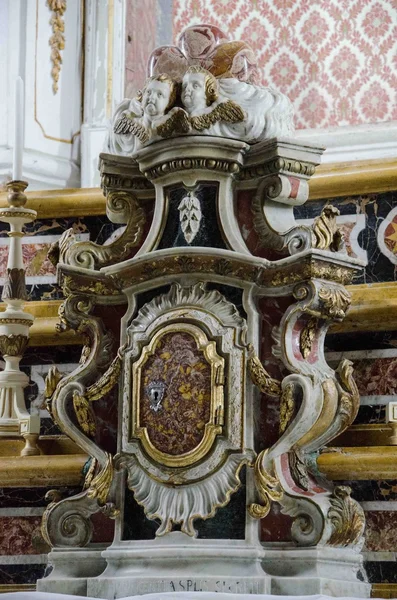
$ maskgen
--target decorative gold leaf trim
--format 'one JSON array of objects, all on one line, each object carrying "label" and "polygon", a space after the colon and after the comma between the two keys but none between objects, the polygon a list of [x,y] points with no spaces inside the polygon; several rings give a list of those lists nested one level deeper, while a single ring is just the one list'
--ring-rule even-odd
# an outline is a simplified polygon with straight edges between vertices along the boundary
[{"label": "decorative gold leaf trim", "polygon": [[280,418],[279,433],[283,434],[290,422],[293,416],[295,409],[294,391],[294,387],[295,387],[293,383],[288,383],[284,388],[281,395],[280,410]]},{"label": "decorative gold leaf trim", "polygon": [[343,249],[343,236],[336,223],[336,218],[340,213],[338,209],[331,205],[326,205],[322,210],[320,216],[315,218],[312,229],[313,231],[313,247],[315,248],[337,252]]},{"label": "decorative gold leaf trim", "polygon": [[343,320],[346,315],[346,312],[350,305],[351,301],[351,294],[344,288],[340,288],[322,287],[319,292],[318,296],[322,301],[326,315],[336,320]]},{"label": "decorative gold leaf trim", "polygon": [[[91,499],[96,499],[100,505],[105,505],[108,497],[114,474],[113,458],[111,454],[107,453],[107,459],[105,465],[97,475],[93,478],[87,491],[87,497]],[[119,514],[119,510],[112,505],[110,511],[106,515],[113,518]]]},{"label": "decorative gold leaf trim", "polygon": [[279,381],[271,377],[269,373],[266,371],[257,355],[255,353],[252,344],[249,344],[248,349],[249,351],[248,366],[252,381],[259,389],[261,392],[269,395],[278,397],[281,393],[281,386]]},{"label": "decorative gold leaf trim", "polygon": [[330,498],[331,507],[328,512],[328,516],[333,526],[333,532],[327,543],[332,546],[347,546],[356,545],[360,540],[364,532],[365,526],[365,517],[364,512],[359,503],[350,497],[351,492],[351,488],[347,486],[337,486]]},{"label": "decorative gold leaf trim", "polygon": [[302,356],[306,359],[310,354],[312,350],[312,345],[315,338],[317,327],[318,329],[318,319],[315,317],[311,317],[302,331],[300,337],[300,349]]},{"label": "decorative gold leaf trim", "polygon": [[50,21],[53,33],[49,40],[49,44],[51,48],[51,62],[54,64],[51,70],[51,74],[53,81],[53,91],[55,95],[58,91],[58,83],[60,71],[61,70],[62,58],[61,52],[65,47],[65,35],[64,37],[65,26],[63,16],[66,9],[66,0],[47,0],[48,5],[53,14],[52,15]]},{"label": "decorative gold leaf trim", "polygon": [[270,510],[271,506],[271,501],[279,502],[283,496],[283,491],[275,489],[281,486],[278,477],[274,476],[267,472],[263,466],[264,459],[269,449],[264,449],[258,456],[255,462],[254,470],[255,482],[259,495],[264,504],[253,503],[248,508],[249,513],[253,518],[260,519],[266,517]]}]

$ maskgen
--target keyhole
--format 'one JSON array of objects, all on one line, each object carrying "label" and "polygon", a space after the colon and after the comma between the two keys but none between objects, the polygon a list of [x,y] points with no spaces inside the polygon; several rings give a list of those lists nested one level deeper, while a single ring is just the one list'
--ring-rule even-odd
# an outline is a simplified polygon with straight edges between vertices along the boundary
[{"label": "keyhole", "polygon": [[158,397],[158,393],[156,390],[154,393],[154,399],[157,404]]}]

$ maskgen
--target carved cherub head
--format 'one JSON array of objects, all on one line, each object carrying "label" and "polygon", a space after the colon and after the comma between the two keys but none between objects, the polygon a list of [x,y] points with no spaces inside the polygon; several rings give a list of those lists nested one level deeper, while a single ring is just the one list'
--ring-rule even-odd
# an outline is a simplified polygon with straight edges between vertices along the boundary
[{"label": "carved cherub head", "polygon": [[150,120],[157,118],[166,114],[175,103],[177,91],[177,83],[166,74],[160,74],[160,75],[152,77],[147,81],[142,91],[142,95],[141,100],[144,113]]},{"label": "carved cherub head", "polygon": [[218,99],[218,84],[216,78],[207,70],[199,66],[191,66],[186,72],[182,81],[182,87],[181,98],[183,104],[189,113],[198,111],[206,108],[212,105]]}]

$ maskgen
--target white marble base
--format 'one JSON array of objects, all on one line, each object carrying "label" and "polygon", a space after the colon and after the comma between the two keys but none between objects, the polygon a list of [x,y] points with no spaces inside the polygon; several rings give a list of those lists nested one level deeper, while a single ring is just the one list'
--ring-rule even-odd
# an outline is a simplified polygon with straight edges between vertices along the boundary
[{"label": "white marble base", "polygon": [[99,576],[104,570],[106,566],[106,560],[101,556],[105,546],[96,544],[86,548],[55,548],[48,554],[48,562],[53,568],[52,572],[46,577],[37,581],[37,590],[41,592],[57,593],[62,594],[87,595],[87,578]]},{"label": "white marble base", "polygon": [[[321,594],[339,597],[341,596],[365,598],[370,597],[371,585],[367,583],[366,575],[363,566],[362,555],[356,551],[344,548],[318,547],[307,548],[301,547],[290,547],[282,545],[268,545],[266,549],[266,556],[263,562],[263,568],[271,577],[271,584],[270,593],[276,595],[306,595]],[[358,574],[365,580],[363,581],[358,580]]]},{"label": "white marble base", "polygon": [[262,547],[235,540],[195,540],[180,532],[175,532],[162,539],[123,543],[109,547],[103,554],[109,564],[103,574],[98,577],[87,579],[87,595],[99,598],[121,598],[126,596],[152,593],[199,591],[238,593],[243,594],[268,594],[270,581],[260,565],[264,555]]}]

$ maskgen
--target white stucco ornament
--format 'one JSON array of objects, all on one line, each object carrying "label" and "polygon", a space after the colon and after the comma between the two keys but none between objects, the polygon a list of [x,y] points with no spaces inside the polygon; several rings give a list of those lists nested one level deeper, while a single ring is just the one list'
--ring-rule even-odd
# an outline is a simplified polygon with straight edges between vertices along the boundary
[{"label": "white stucco ornament", "polygon": [[220,136],[253,143],[276,137],[290,137],[294,135],[293,114],[292,104],[286,96],[274,89],[261,87],[255,84],[252,68],[246,68],[239,72],[232,66],[242,61],[241,51],[245,51],[244,59],[249,56],[252,62],[252,50],[243,42],[228,42],[223,45],[240,44],[232,50],[233,61],[231,66],[230,47],[224,56],[221,43],[218,50],[220,56],[209,59],[205,56],[200,59],[184,56],[179,48],[164,47],[155,50],[149,61],[149,78],[136,98],[123,100],[117,108],[111,123],[105,145],[105,151],[118,155],[133,156],[139,149],[160,139],[188,134]]}]

